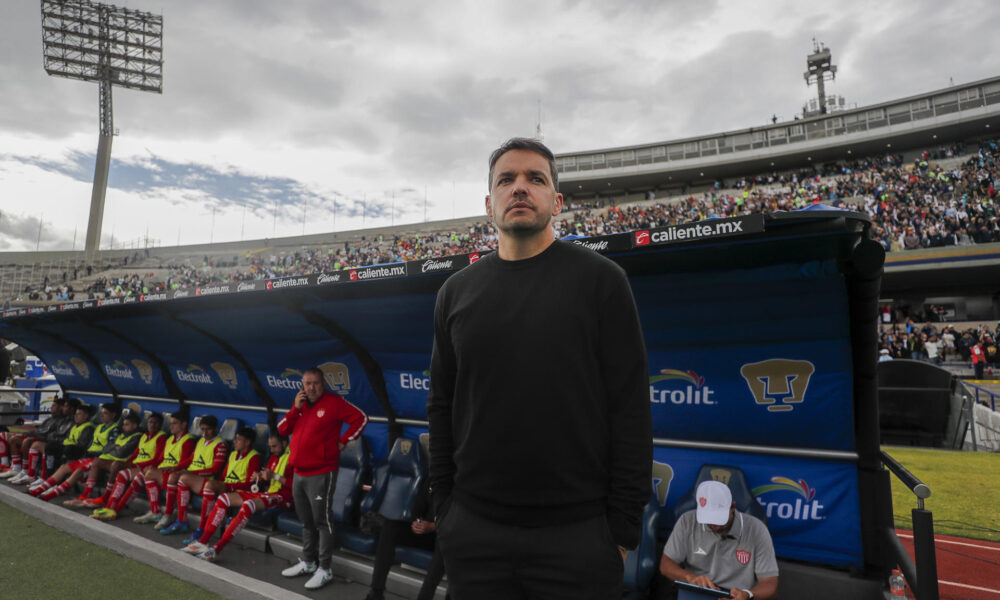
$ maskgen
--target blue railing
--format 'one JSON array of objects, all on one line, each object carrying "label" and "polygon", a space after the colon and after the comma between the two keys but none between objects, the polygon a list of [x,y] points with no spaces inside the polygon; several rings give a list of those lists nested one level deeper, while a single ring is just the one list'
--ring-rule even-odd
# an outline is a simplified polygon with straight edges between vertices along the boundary
[{"label": "blue railing", "polygon": [[[1000,399],[1000,394],[991,391],[981,387],[966,380],[963,380],[963,384],[974,390],[974,396],[977,404],[982,404],[991,408],[991,410],[996,411],[997,409],[998,399]],[[981,400],[981,392],[983,396]]]}]

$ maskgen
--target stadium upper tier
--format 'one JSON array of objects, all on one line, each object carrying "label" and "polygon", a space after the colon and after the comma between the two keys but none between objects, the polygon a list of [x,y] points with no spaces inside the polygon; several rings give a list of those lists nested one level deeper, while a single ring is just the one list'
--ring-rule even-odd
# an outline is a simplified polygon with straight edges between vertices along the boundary
[{"label": "stadium upper tier", "polygon": [[559,154],[556,159],[562,193],[581,197],[614,195],[630,191],[661,190],[701,184],[759,172],[798,168],[804,163],[818,163],[883,152],[888,148],[899,151],[995,134],[1000,124],[1000,76],[966,84],[954,86],[879,104],[798,120],[663,142]]},{"label": "stadium upper tier", "polygon": [[[891,253],[886,265],[903,277],[920,278],[930,260],[953,274],[968,266],[969,281],[983,280],[983,264],[1000,264],[1000,223],[996,198],[1000,177],[1000,148],[995,139],[958,144],[940,145],[906,155],[888,152],[836,162],[799,164],[797,169],[748,175],[669,197],[640,200],[642,193],[590,202],[570,201],[567,210],[553,223],[557,237],[596,236],[682,224],[705,219],[772,213],[820,203],[848,206],[867,213],[872,220],[871,235]],[[496,235],[490,223],[474,218],[399,226],[392,228],[198,246],[159,248],[101,254],[112,267],[88,269],[77,252],[57,269],[36,268],[21,252],[19,264],[0,270],[0,300],[12,299],[14,305],[163,293],[216,284],[224,285],[458,255],[495,248]],[[945,255],[897,257],[919,249],[938,250]]]}]

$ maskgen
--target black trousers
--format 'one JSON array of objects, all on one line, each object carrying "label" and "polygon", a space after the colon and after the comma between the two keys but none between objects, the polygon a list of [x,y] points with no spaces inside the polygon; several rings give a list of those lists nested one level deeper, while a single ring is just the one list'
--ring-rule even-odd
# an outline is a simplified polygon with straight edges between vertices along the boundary
[{"label": "black trousers", "polygon": [[416,600],[432,600],[445,571],[445,566],[441,553],[435,549],[435,533],[418,535],[412,531],[409,521],[385,520],[380,532],[377,544],[372,577],[371,589],[377,597],[384,594],[386,580],[390,569],[395,560],[395,551],[398,546],[411,546],[434,552]]},{"label": "black trousers", "polygon": [[438,542],[448,574],[450,595],[456,600],[542,600],[555,599],[578,600],[585,599],[620,600],[624,565],[604,515],[576,523],[530,528],[501,524],[482,517],[453,501],[443,517],[438,519]]}]

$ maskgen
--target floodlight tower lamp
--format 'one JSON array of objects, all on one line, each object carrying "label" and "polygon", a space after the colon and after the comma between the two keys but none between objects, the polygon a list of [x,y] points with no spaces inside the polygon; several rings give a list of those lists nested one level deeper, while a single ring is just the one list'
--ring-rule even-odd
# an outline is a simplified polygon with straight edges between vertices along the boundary
[{"label": "floodlight tower lamp", "polygon": [[112,85],[162,94],[162,16],[85,0],[41,0],[43,55],[44,70],[51,75],[99,83],[99,141],[85,250],[90,255],[99,250],[112,140],[114,136]]}]

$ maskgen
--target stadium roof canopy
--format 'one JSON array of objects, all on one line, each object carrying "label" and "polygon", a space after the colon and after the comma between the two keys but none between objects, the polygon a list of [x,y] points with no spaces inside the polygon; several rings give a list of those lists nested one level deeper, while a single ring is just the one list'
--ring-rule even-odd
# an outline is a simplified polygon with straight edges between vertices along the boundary
[{"label": "stadium roof canopy", "polygon": [[1000,76],[962,85],[957,85],[880,104],[835,112],[811,118],[663,142],[559,154],[556,158],[561,193],[585,196],[671,188],[709,183],[730,177],[797,168],[803,165],[917,148],[927,148],[948,142],[993,135],[1000,130]]}]

